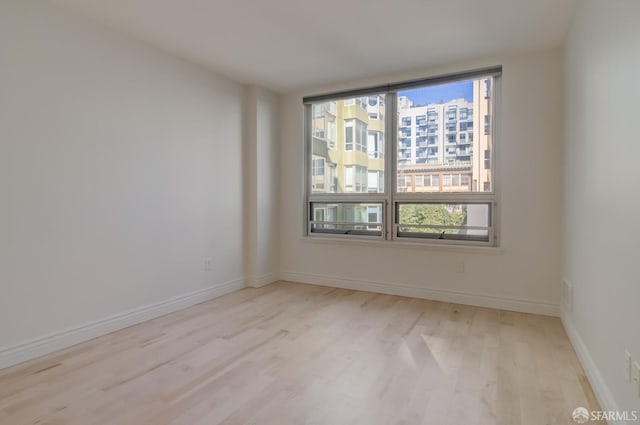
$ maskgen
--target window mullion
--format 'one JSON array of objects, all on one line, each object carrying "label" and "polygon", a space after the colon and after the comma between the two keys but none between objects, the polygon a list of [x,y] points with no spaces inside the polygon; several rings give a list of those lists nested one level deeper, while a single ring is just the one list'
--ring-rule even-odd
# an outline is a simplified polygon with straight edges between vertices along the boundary
[{"label": "window mullion", "polygon": [[385,182],[386,203],[385,208],[385,239],[393,239],[393,224],[394,220],[393,203],[393,196],[395,188],[397,156],[397,92],[387,92],[387,106],[388,108],[385,125],[385,148],[386,152],[385,159],[385,167],[386,171]]}]

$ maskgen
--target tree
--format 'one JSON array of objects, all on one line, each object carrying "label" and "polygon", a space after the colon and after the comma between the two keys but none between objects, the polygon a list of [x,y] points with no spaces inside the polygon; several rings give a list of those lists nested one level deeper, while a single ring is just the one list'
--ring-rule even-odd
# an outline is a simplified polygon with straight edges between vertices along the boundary
[{"label": "tree", "polygon": [[416,227],[404,227],[408,224],[447,226],[460,226],[466,223],[466,211],[458,212],[450,212],[443,204],[415,204],[411,205],[404,205],[400,206],[399,223],[403,225],[402,232],[433,233],[458,233],[459,229],[424,228]]}]

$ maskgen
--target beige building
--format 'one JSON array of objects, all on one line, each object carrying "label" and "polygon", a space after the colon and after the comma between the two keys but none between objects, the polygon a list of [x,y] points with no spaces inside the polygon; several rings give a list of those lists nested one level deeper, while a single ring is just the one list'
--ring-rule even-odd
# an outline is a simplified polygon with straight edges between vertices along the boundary
[{"label": "beige building", "polygon": [[312,109],[312,135],[313,139],[312,174],[312,192],[317,193],[372,193],[384,191],[384,121],[385,113],[384,96],[376,95],[342,100],[314,105]]},{"label": "beige building", "polygon": [[[312,193],[384,193],[385,136],[384,132],[385,108],[385,100],[383,95],[373,95],[317,104],[312,107]],[[382,203],[341,204],[329,204],[314,204],[312,216],[315,221],[374,223],[382,222]],[[381,228],[377,225],[344,226],[328,224],[330,225],[318,225],[326,230],[376,230]]]}]

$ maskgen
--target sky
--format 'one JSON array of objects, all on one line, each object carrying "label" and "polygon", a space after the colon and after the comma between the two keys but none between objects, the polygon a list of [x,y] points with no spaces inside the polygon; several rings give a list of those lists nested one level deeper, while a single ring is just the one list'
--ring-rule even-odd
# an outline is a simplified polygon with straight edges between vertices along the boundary
[{"label": "sky", "polygon": [[437,103],[442,100],[446,102],[453,99],[462,98],[472,103],[473,99],[473,79],[464,81],[414,89],[403,90],[398,92],[398,96],[406,96],[412,101],[414,105],[425,105],[433,103]]}]

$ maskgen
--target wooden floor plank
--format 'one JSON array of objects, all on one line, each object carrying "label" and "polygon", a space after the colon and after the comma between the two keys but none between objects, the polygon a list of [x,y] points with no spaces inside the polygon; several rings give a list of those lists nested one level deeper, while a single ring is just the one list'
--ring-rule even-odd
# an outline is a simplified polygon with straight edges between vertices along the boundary
[{"label": "wooden floor plank", "polygon": [[558,318],[554,318],[394,296],[285,282],[280,282],[261,288],[249,288],[104,336],[0,372],[0,425],[88,425],[92,424],[219,425],[330,425],[451,424],[504,425],[566,424],[574,408],[580,405],[598,410],[595,397]]}]

